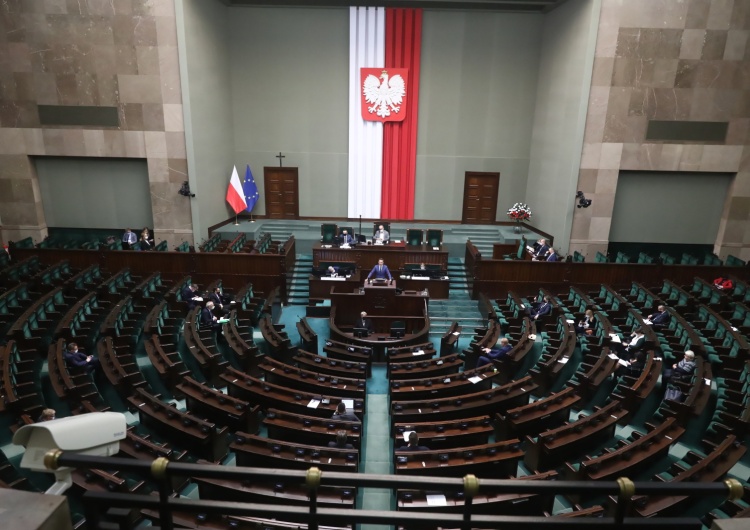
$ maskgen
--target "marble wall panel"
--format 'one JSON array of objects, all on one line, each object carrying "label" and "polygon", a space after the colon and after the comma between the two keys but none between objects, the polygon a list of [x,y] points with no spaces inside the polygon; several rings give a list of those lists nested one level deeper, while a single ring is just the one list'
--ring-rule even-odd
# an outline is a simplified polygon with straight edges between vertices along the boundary
[{"label": "marble wall panel", "polygon": [[[3,212],[4,240],[24,234],[42,237],[47,231],[31,155],[146,158],[151,182],[173,187],[187,178],[187,169],[178,62],[174,0],[5,0],[0,7],[0,208]],[[118,108],[119,127],[106,128],[57,126],[40,128],[37,105],[62,105],[113,106]],[[192,242],[189,202],[181,201],[157,187],[151,189],[156,232]],[[19,205],[7,208],[4,199],[12,195]],[[20,178],[29,180],[27,184],[14,183]]]},{"label": "marble wall panel", "polygon": [[[750,60],[750,1],[720,0],[603,0],[595,56],[595,61],[579,178],[579,188],[595,186],[597,207],[595,212],[579,209],[574,212],[571,248],[591,250],[607,243],[609,226],[619,171],[630,170],[740,172],[734,180],[715,247],[725,253],[749,253],[750,208],[746,199],[750,197],[750,178],[743,167],[750,166]],[[729,121],[729,129],[724,144],[649,142],[645,137],[648,119],[666,120]]]}]

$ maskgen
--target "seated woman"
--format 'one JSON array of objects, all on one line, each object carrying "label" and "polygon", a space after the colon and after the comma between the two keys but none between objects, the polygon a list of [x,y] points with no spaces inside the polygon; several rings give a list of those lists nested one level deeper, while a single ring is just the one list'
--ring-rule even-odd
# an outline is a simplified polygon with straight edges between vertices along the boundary
[{"label": "seated woman", "polygon": [[665,369],[662,377],[662,381],[671,382],[671,383],[678,382],[691,378],[696,368],[695,355],[693,351],[687,350],[684,354],[683,359],[672,365],[672,368]]},{"label": "seated woman", "polygon": [[584,317],[580,320],[576,326],[576,333],[580,335],[582,334],[586,334],[587,330],[594,330],[596,324],[596,320],[593,312],[590,308],[585,311]]},{"label": "seated woman", "polygon": [[614,373],[615,377],[619,377],[625,375],[632,377],[638,377],[645,367],[646,355],[643,350],[638,350],[632,354],[632,358],[627,361],[625,365],[620,364]]}]

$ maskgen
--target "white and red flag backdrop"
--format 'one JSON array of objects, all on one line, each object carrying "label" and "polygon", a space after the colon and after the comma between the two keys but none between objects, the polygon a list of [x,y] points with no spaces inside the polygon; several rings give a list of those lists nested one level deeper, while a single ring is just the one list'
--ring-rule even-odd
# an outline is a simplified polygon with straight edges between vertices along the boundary
[{"label": "white and red flag backdrop", "polygon": [[[417,128],[422,16],[421,9],[362,8],[352,7],[350,13],[349,188],[348,217],[413,219],[416,157],[416,136]],[[386,108],[374,89],[392,94],[400,94],[400,79],[404,82],[400,103],[392,105],[393,101],[386,101]],[[370,80],[370,103],[365,99],[366,77],[362,72],[362,68],[375,70],[371,73],[380,81],[377,86]],[[378,121],[366,120],[364,114],[376,114]],[[371,107],[379,101],[371,113],[363,105]],[[386,88],[382,83],[387,79]]]}]

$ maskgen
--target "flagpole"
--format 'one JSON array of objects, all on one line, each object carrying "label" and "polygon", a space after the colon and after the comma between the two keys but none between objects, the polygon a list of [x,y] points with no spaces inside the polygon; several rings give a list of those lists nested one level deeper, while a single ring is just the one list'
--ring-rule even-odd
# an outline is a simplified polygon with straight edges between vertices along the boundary
[{"label": "flagpole", "polygon": [[237,226],[239,224],[238,221],[238,215],[236,212],[235,217],[235,221],[234,225]]},{"label": "flagpole", "polygon": [[251,211],[251,221],[249,222],[253,223],[256,221],[253,219],[253,215]]}]

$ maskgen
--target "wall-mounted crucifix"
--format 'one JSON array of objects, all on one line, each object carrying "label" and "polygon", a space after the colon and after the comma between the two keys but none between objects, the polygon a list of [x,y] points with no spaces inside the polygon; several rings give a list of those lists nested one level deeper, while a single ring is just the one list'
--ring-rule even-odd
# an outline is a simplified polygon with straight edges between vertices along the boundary
[{"label": "wall-mounted crucifix", "polygon": [[279,159],[279,167],[282,167],[282,159],[286,157],[284,156],[280,151],[279,154],[275,157]]}]

